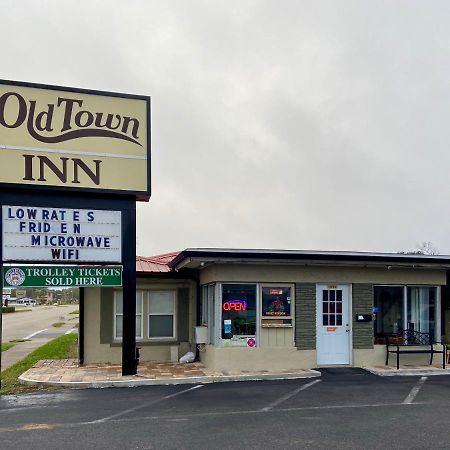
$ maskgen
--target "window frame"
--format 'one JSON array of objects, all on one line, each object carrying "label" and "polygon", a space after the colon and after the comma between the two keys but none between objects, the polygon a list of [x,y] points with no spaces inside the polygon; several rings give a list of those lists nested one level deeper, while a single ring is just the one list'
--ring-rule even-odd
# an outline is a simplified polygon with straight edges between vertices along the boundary
[{"label": "window frame", "polygon": [[228,346],[224,344],[229,340],[222,338],[222,331],[223,317],[222,313],[223,297],[223,286],[228,284],[237,285],[255,286],[256,301],[255,306],[255,333],[256,345],[254,348],[260,347],[260,302],[261,304],[260,295],[260,282],[221,281],[221,282],[216,283],[216,299],[217,297],[216,306],[216,328],[215,332],[216,336],[215,342],[215,346],[227,348],[249,348],[244,346]]},{"label": "window frame", "polygon": [[[259,295],[259,303],[260,301],[259,310],[259,318],[260,322],[264,321],[277,320],[291,320],[291,325],[285,325],[282,327],[293,327],[293,323],[295,315],[295,285],[291,283],[258,283]],[[290,306],[290,314],[285,316],[269,316],[263,314],[263,288],[290,288],[290,297],[291,301]]]},{"label": "window frame", "polygon": [[[434,316],[435,324],[435,332],[433,337],[435,341],[440,342],[442,337],[441,336],[441,286],[437,285],[415,284],[401,284],[396,283],[392,284],[373,284],[373,291],[372,304],[375,308],[375,287],[397,287],[402,288],[402,305],[403,325],[403,329],[407,329],[407,314],[408,292],[408,288],[432,288],[436,289],[435,318]],[[375,341],[375,327],[373,327],[373,338]],[[385,345],[383,344],[375,344],[378,345]]]},{"label": "window frame", "polygon": [[[170,289],[159,289],[157,290],[147,290],[147,299],[146,303],[147,309],[146,313],[147,323],[146,329],[147,331],[146,336],[146,340],[151,341],[177,341],[177,299],[176,290]],[[158,336],[150,337],[150,316],[166,316],[171,314],[173,318],[173,336]],[[155,294],[157,293],[171,293],[172,297],[173,305],[173,314],[159,313],[150,313],[150,308],[151,294]]]},{"label": "window frame", "polygon": [[[122,342],[123,337],[117,337],[117,316],[121,316],[123,322],[123,290],[114,290],[113,315],[113,342]],[[140,325],[141,332],[139,336],[136,333],[135,340],[143,340],[143,316],[144,318],[143,309],[144,304],[143,299],[144,295],[144,291],[139,289],[140,290],[136,290],[136,304],[138,300],[137,296],[140,294],[140,301],[141,305],[140,309],[141,313],[136,313],[135,316],[140,316]],[[117,313],[117,308],[116,308],[118,296],[119,292],[122,297],[122,313]]]}]

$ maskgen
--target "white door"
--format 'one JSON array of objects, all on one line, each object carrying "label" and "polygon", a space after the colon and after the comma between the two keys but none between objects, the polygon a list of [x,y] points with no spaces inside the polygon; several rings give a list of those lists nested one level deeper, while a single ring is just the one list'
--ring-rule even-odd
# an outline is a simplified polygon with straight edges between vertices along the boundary
[{"label": "white door", "polygon": [[348,285],[317,285],[316,293],[317,305],[316,309],[317,313],[316,332],[317,336],[317,361],[318,365],[345,365],[350,364],[350,347],[351,349],[350,328],[349,300],[350,290]]}]

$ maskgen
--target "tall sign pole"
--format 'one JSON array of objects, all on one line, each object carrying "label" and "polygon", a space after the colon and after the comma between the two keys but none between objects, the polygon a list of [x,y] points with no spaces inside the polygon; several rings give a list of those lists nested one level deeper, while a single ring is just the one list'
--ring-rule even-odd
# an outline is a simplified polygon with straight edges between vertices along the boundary
[{"label": "tall sign pole", "polygon": [[123,329],[122,352],[122,375],[133,375],[137,373],[136,358],[136,260],[136,229],[135,225],[136,215],[136,204],[132,199],[122,217],[122,233],[123,281]]}]

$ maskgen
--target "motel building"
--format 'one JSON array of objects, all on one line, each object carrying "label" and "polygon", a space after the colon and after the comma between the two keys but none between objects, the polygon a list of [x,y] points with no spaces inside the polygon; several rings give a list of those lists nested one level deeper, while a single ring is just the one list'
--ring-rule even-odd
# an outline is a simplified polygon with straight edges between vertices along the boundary
[{"label": "motel building", "polygon": [[[140,361],[176,361],[188,351],[196,351],[202,363],[209,368],[219,370],[280,370],[335,366],[384,366],[386,357],[385,336],[403,329],[429,333],[439,342],[449,333],[450,311],[448,280],[450,256],[435,256],[373,253],[284,250],[208,249],[190,248],[178,253],[136,258],[137,283],[136,298],[136,344],[140,349]],[[121,288],[85,288],[81,307],[80,336],[80,360],[84,363],[120,363],[123,313]],[[401,364],[429,364],[429,354],[406,354],[401,356]]]}]

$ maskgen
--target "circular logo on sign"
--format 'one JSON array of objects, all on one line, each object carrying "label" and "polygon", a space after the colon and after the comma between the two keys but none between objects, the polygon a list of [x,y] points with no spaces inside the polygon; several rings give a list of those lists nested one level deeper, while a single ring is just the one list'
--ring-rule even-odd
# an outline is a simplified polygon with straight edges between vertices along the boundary
[{"label": "circular logo on sign", "polygon": [[18,286],[22,285],[25,279],[25,274],[21,269],[17,268],[10,268],[5,274],[5,279],[8,284],[12,286]]},{"label": "circular logo on sign", "polygon": [[256,346],[256,340],[253,338],[248,338],[247,341],[247,346],[252,348]]}]

